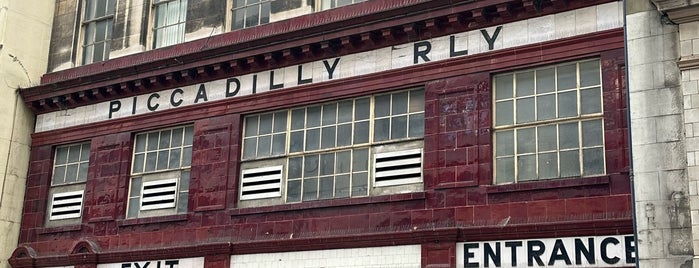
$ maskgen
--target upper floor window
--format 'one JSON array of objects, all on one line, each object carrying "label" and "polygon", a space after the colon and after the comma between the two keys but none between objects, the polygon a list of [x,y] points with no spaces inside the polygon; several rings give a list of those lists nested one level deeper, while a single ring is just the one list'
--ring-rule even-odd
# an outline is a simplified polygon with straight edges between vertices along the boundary
[{"label": "upper floor window", "polygon": [[242,166],[241,187],[241,200],[283,197],[285,202],[296,202],[334,198],[365,196],[372,194],[371,188],[419,183],[422,181],[422,139],[424,131],[424,89],[405,91],[378,95],[248,116],[245,119],[242,159],[247,162]]},{"label": "upper floor window", "polygon": [[235,29],[241,29],[259,25],[270,23],[271,0],[234,0],[233,10],[232,8],[233,19],[232,28]]},{"label": "upper floor window", "polygon": [[90,143],[81,143],[56,147],[55,151],[50,192],[48,218],[49,222],[58,220],[77,223],[82,214],[82,209],[84,197],[85,185],[87,178],[90,154]]},{"label": "upper floor window", "polygon": [[494,76],[495,131],[494,144],[495,183],[507,183],[556,178],[599,175],[605,173],[604,138],[601,75],[600,61],[596,59],[556,65]]},{"label": "upper floor window", "polygon": [[176,44],[184,41],[185,26],[187,9],[187,0],[156,0],[154,4],[155,18],[153,30],[154,36],[154,48],[158,48]]},{"label": "upper floor window", "polygon": [[320,0],[320,10],[325,10],[348,5],[352,4],[367,1],[365,0]]},{"label": "upper floor window", "polygon": [[147,216],[156,216],[183,213],[187,212],[189,182],[192,152],[193,126],[185,126],[137,134],[135,138],[135,143],[133,156],[127,218],[133,218]]},{"label": "upper floor window", "polygon": [[115,8],[115,0],[87,0],[85,6],[85,15],[82,24],[83,33],[82,58],[82,64],[87,64],[107,60],[109,57],[110,46]]}]

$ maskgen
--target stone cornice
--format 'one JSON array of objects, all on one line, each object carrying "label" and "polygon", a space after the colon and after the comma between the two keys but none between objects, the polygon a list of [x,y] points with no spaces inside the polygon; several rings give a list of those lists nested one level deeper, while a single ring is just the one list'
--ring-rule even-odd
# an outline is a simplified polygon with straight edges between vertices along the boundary
[{"label": "stone cornice", "polygon": [[666,13],[672,22],[680,24],[695,21],[699,21],[699,5],[695,4],[690,4],[688,0],[651,0],[659,10]]}]

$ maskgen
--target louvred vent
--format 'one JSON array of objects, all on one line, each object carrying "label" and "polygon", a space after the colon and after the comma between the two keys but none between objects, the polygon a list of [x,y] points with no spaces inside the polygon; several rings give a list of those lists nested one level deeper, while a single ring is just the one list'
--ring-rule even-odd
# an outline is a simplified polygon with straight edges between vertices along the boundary
[{"label": "louvred vent", "polygon": [[177,184],[177,179],[167,179],[165,180],[161,180],[145,182],[143,184],[143,195],[141,203],[141,210],[148,210],[168,208],[172,208],[176,206]]},{"label": "louvred vent", "polygon": [[242,183],[241,200],[259,199],[262,198],[279,197],[281,196],[282,166],[275,166],[273,167],[267,167],[243,170],[242,175]]},{"label": "louvred vent", "polygon": [[71,192],[59,193],[54,194],[52,198],[52,202],[50,214],[50,220],[57,220],[74,218],[78,218],[81,216],[81,212],[83,199],[83,191],[75,191]]},{"label": "louvred vent", "polygon": [[420,182],[422,177],[422,168],[421,163],[422,149],[412,149],[403,151],[384,153],[379,153],[375,154],[374,176],[375,186],[380,187]]}]

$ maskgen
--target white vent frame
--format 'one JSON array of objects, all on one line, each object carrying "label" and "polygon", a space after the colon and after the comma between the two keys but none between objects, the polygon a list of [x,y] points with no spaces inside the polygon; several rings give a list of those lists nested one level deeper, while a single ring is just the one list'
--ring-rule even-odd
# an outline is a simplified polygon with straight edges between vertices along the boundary
[{"label": "white vent frame", "polygon": [[[75,191],[56,193],[52,195],[51,204],[49,214],[49,220],[62,220],[67,219],[80,218],[82,214],[82,210],[84,198],[84,189],[79,191]],[[53,215],[56,213],[62,213],[59,215]],[[67,213],[63,214],[63,212],[73,212],[71,213]],[[57,208],[56,206],[62,206]]]},{"label": "white vent frame", "polygon": [[[140,203],[140,210],[151,210],[171,208],[175,208],[177,204],[177,197],[179,192],[178,187],[178,178],[173,178],[171,179],[165,179],[149,181],[144,181],[142,187]],[[151,189],[146,189],[146,187],[154,187]],[[144,204],[147,203],[151,203],[156,202],[153,204]],[[149,195],[156,195],[154,196],[147,196]]]},{"label": "white vent frame", "polygon": [[[422,178],[423,174],[422,169],[423,168],[422,161],[423,155],[422,148],[413,149],[380,153],[374,153],[374,156],[372,160],[373,181],[375,187],[382,187],[418,183],[422,182]],[[383,159],[390,158],[399,157],[407,155],[415,155],[416,153],[420,157],[382,161]],[[405,168],[393,170],[380,171],[379,169],[396,166],[406,166]],[[381,180],[383,178],[393,176],[407,176],[404,178]],[[419,165],[418,167],[414,167],[414,165]]]},{"label": "white vent frame", "polygon": [[[282,197],[282,183],[284,170],[283,165],[274,166],[248,169],[242,170],[241,177],[240,200],[247,200]],[[258,191],[263,191],[258,193],[245,194],[251,191],[255,192]],[[246,178],[246,175],[253,176]],[[269,173],[278,173],[276,174],[267,174]],[[255,174],[263,174],[257,176]],[[247,186],[245,184],[253,184]]]}]

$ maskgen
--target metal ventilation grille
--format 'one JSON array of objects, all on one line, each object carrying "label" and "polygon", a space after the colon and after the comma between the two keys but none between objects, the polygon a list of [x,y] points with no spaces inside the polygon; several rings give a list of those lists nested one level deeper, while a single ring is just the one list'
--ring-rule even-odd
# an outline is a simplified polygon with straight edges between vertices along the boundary
[{"label": "metal ventilation grille", "polygon": [[57,193],[52,196],[52,202],[50,214],[50,220],[57,220],[74,218],[78,218],[81,216],[81,212],[83,199],[83,191],[76,191],[72,192]]},{"label": "metal ventilation grille", "polygon": [[280,197],[281,195],[282,166],[275,166],[273,167],[267,167],[243,170],[242,175],[242,183],[241,200],[257,199],[275,197]]},{"label": "metal ventilation grille", "polygon": [[177,179],[168,179],[162,180],[143,182],[143,195],[141,203],[141,210],[149,210],[175,207],[176,203],[177,185]]},{"label": "metal ventilation grille", "polygon": [[403,151],[384,153],[379,153],[375,154],[374,173],[375,186],[387,186],[412,183],[420,182],[422,177],[421,156],[422,154],[421,149],[412,149]]}]

